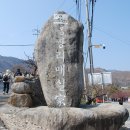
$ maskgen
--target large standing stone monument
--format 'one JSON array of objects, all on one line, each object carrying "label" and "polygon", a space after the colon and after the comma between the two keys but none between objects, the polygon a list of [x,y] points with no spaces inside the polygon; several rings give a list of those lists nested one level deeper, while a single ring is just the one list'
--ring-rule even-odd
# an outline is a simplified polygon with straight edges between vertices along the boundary
[{"label": "large standing stone monument", "polygon": [[64,12],[57,12],[51,17],[45,25],[37,41],[35,49],[35,57],[38,67],[38,71],[40,76],[40,80],[42,85],[42,89],[48,106],[53,107],[64,107],[69,106],[76,107],[79,105],[83,87],[83,71],[82,67],[83,63],[83,58],[82,54],[83,50],[83,25],[76,20],[72,17]]}]

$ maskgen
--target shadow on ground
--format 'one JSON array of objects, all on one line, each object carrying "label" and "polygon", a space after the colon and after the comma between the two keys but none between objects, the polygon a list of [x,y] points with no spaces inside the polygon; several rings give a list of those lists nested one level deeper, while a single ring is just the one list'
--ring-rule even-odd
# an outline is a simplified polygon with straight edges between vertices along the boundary
[{"label": "shadow on ground", "polygon": [[0,106],[5,105],[3,104],[7,103],[8,99],[10,95],[6,95],[0,94]]}]

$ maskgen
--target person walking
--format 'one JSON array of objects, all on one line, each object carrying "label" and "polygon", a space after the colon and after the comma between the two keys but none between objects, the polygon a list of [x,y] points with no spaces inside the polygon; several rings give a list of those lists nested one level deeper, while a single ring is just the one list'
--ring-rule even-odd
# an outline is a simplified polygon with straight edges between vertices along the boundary
[{"label": "person walking", "polygon": [[4,93],[8,94],[9,90],[10,80],[10,70],[6,70],[5,74],[3,74],[3,80],[2,78],[3,82],[3,94],[6,94]]}]

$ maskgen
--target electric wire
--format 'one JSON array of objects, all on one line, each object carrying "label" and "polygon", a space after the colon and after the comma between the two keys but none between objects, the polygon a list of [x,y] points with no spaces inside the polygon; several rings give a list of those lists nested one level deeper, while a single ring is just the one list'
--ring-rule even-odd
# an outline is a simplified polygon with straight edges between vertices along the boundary
[{"label": "electric wire", "polygon": [[18,44],[20,45],[16,44],[0,44],[0,46],[34,46],[34,44]]},{"label": "electric wire", "polygon": [[120,41],[120,43],[128,45],[130,45],[130,43],[127,42],[123,40],[112,35],[108,32],[104,31],[103,30],[96,27],[94,27],[94,29],[104,33],[105,34],[113,39]]}]

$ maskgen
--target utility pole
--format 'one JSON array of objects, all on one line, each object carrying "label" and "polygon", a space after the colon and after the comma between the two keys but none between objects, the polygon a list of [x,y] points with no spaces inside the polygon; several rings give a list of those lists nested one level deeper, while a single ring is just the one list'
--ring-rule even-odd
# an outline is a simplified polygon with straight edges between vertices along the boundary
[{"label": "utility pole", "polygon": [[[93,88],[94,83],[93,80],[94,67],[93,64],[93,58],[92,43],[91,39],[92,37],[93,23],[93,14],[94,10],[93,12],[94,8],[94,5],[96,1],[94,0],[85,0],[86,6],[86,13],[87,27],[87,36],[88,40],[87,38],[88,42],[88,51],[89,57],[90,67],[90,71],[92,86],[92,90]],[[90,93],[92,94],[92,97],[94,97],[93,89]],[[88,88],[88,93],[89,95],[90,88]]]},{"label": "utility pole", "polygon": [[81,0],[75,0],[76,4],[76,15],[79,22],[81,19]]},{"label": "utility pole", "polygon": [[92,44],[91,42],[92,34],[92,28],[93,24],[92,26],[93,22],[93,2],[95,1],[92,0],[92,14],[91,18],[92,17],[90,22],[89,9],[89,0],[85,0],[86,2],[86,10],[87,22],[87,26],[88,30],[87,30],[88,44],[89,60],[90,62],[90,74],[92,75],[93,72],[94,74],[93,60]]},{"label": "utility pole", "polygon": [[40,29],[39,31],[38,27],[35,29],[33,29],[33,32],[36,32],[32,34],[35,35],[36,35],[38,39],[38,35],[40,34]]}]

